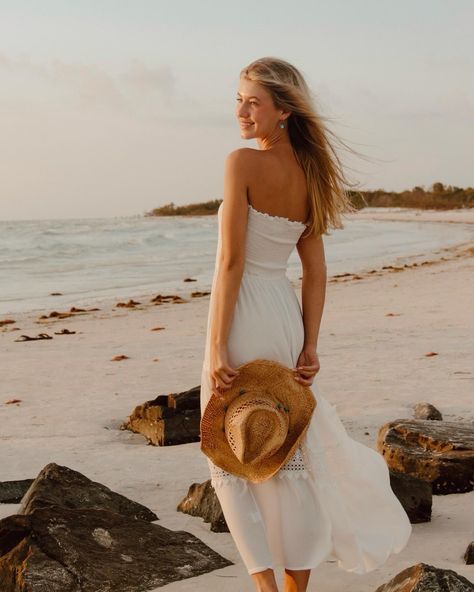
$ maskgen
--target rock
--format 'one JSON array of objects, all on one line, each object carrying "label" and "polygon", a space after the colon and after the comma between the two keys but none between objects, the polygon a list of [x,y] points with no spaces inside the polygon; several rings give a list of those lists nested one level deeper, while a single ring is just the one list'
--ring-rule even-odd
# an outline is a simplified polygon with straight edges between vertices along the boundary
[{"label": "rock", "polygon": [[34,481],[34,479],[26,479],[22,480],[17,480],[0,482],[0,503],[16,504],[20,503],[23,497],[31,485]]},{"label": "rock", "polygon": [[466,564],[470,565],[474,564],[474,541],[468,545],[468,546],[464,555],[464,560]]},{"label": "rock", "polygon": [[200,575],[233,564],[189,533],[172,531],[159,525],[122,515],[103,509],[74,509],[58,506],[38,508],[28,515],[12,515],[0,521],[0,580],[3,584],[2,592],[94,592],[102,591],[127,592],[138,592],[163,586],[171,582]]},{"label": "rock", "polygon": [[390,470],[390,483],[393,491],[405,510],[412,524],[427,522],[431,521],[432,499],[432,484],[407,474]]},{"label": "rock", "polygon": [[474,592],[474,586],[471,582],[462,576],[451,570],[440,569],[424,563],[419,563],[404,570],[387,583],[377,588],[376,592]]},{"label": "rock", "polygon": [[179,410],[200,410],[200,386],[197,386],[189,390],[179,393],[172,393],[167,396],[167,406],[174,409]]},{"label": "rock", "polygon": [[158,396],[154,399],[136,407],[127,420],[122,424],[121,428],[130,430],[145,436],[150,444],[164,446],[200,441],[200,421],[201,417],[200,404],[200,384],[187,391]]},{"label": "rock", "polygon": [[51,463],[42,470],[25,495],[19,513],[0,520],[0,579],[2,592],[141,592],[165,585],[171,582],[203,574],[233,564],[189,533],[172,531],[152,522],[157,516],[150,510],[71,469]]},{"label": "rock", "polygon": [[49,463],[40,472],[24,496],[18,514],[28,514],[38,508],[49,506],[64,506],[71,509],[106,509],[134,520],[139,519],[151,522],[159,519],[156,514],[143,505],[113,491],[101,483],[90,480],[82,474],[65,466]]},{"label": "rock", "polygon": [[222,511],[221,506],[210,479],[200,484],[194,482],[190,487],[187,494],[177,507],[178,511],[203,518],[204,522],[211,522],[210,530],[214,532],[229,532],[229,530]]},{"label": "rock", "polygon": [[414,412],[414,419],[433,420],[437,420],[441,421],[443,418],[441,412],[435,407],[429,403],[425,402],[421,402],[415,405]]},{"label": "rock", "polygon": [[406,473],[431,483],[433,494],[463,493],[474,489],[474,433],[473,426],[466,422],[461,422],[399,419],[385,424],[379,430],[377,446],[391,470]]}]

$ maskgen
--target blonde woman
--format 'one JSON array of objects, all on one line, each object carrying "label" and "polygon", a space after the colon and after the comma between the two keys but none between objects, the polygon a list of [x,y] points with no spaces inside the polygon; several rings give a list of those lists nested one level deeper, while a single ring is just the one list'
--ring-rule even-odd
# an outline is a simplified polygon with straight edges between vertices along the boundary
[{"label": "blonde woman", "polygon": [[[319,330],[325,301],[326,271],[323,237],[331,228],[343,228],[339,214],[352,210],[343,186],[347,183],[339,160],[329,139],[330,133],[316,112],[310,92],[300,71],[284,60],[268,57],[256,60],[241,71],[236,100],[236,114],[242,139],[256,139],[259,149],[243,148],[232,151],[226,158],[224,196],[218,212],[218,242],[209,309],[205,352],[201,381],[201,413],[212,396],[222,397],[237,375],[237,366],[257,358],[279,361],[294,371],[295,380],[310,387],[318,403],[302,443],[293,457],[270,479],[256,484],[226,472],[208,460],[212,482],[237,549],[258,592],[278,591],[274,568],[284,568],[284,592],[305,592],[312,569],[327,559],[335,559],[340,569],[363,574],[380,566],[392,552],[399,552],[405,545],[412,530],[406,514],[390,487],[388,470],[382,455],[349,437],[335,411],[318,390],[314,379],[320,368],[317,351]],[[286,272],[287,261],[295,247],[301,260],[303,272],[301,306]]]}]

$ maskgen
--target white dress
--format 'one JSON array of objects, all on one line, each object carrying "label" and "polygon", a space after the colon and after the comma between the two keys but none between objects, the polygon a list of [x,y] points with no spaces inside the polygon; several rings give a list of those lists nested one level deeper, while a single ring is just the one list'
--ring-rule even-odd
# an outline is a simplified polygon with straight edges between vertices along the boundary
[{"label": "white dress", "polygon": [[[311,387],[317,402],[309,427],[295,455],[269,480],[256,484],[230,474],[216,466],[208,458],[211,480],[219,500],[231,534],[249,574],[280,566],[294,570],[314,568],[326,559],[336,559],[339,567],[347,571],[365,573],[382,565],[391,553],[400,551],[406,544],[411,532],[411,525],[403,508],[391,490],[387,465],[379,453],[349,437],[334,408],[320,393],[316,376]],[[304,331],[301,307],[294,289],[286,273],[288,259],[305,227],[303,223],[257,211],[249,203],[245,265],[228,340],[229,363],[234,368],[252,359],[263,358],[277,361],[294,368],[303,345]],[[201,415],[211,395],[209,368],[210,329],[221,244],[221,227],[222,201],[218,211],[218,242],[209,309],[205,353],[201,379]]]}]

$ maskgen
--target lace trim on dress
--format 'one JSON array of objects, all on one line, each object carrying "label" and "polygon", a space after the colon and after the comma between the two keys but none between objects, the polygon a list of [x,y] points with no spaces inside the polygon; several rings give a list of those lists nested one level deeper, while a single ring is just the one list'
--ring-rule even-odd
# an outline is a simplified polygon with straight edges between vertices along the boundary
[{"label": "lace trim on dress", "polygon": [[[287,463],[283,465],[276,474],[279,478],[295,479],[300,478],[308,479],[308,473],[304,461],[303,452],[300,445],[294,454]],[[248,481],[226,471],[209,461],[209,464],[211,476],[211,482],[214,488],[224,486],[222,485],[238,482],[242,482],[246,485]]]}]

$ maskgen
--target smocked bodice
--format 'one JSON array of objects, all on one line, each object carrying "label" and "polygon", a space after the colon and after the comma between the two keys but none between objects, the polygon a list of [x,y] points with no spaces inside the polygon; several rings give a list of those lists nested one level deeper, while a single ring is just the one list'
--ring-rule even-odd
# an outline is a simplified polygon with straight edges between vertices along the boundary
[{"label": "smocked bodice", "polygon": [[[257,210],[248,203],[248,222],[246,240],[246,249],[244,273],[256,275],[267,278],[274,278],[285,277],[289,258],[306,226],[303,222],[291,220],[284,217],[274,216]],[[218,208],[219,225],[223,205],[223,201]]]}]

